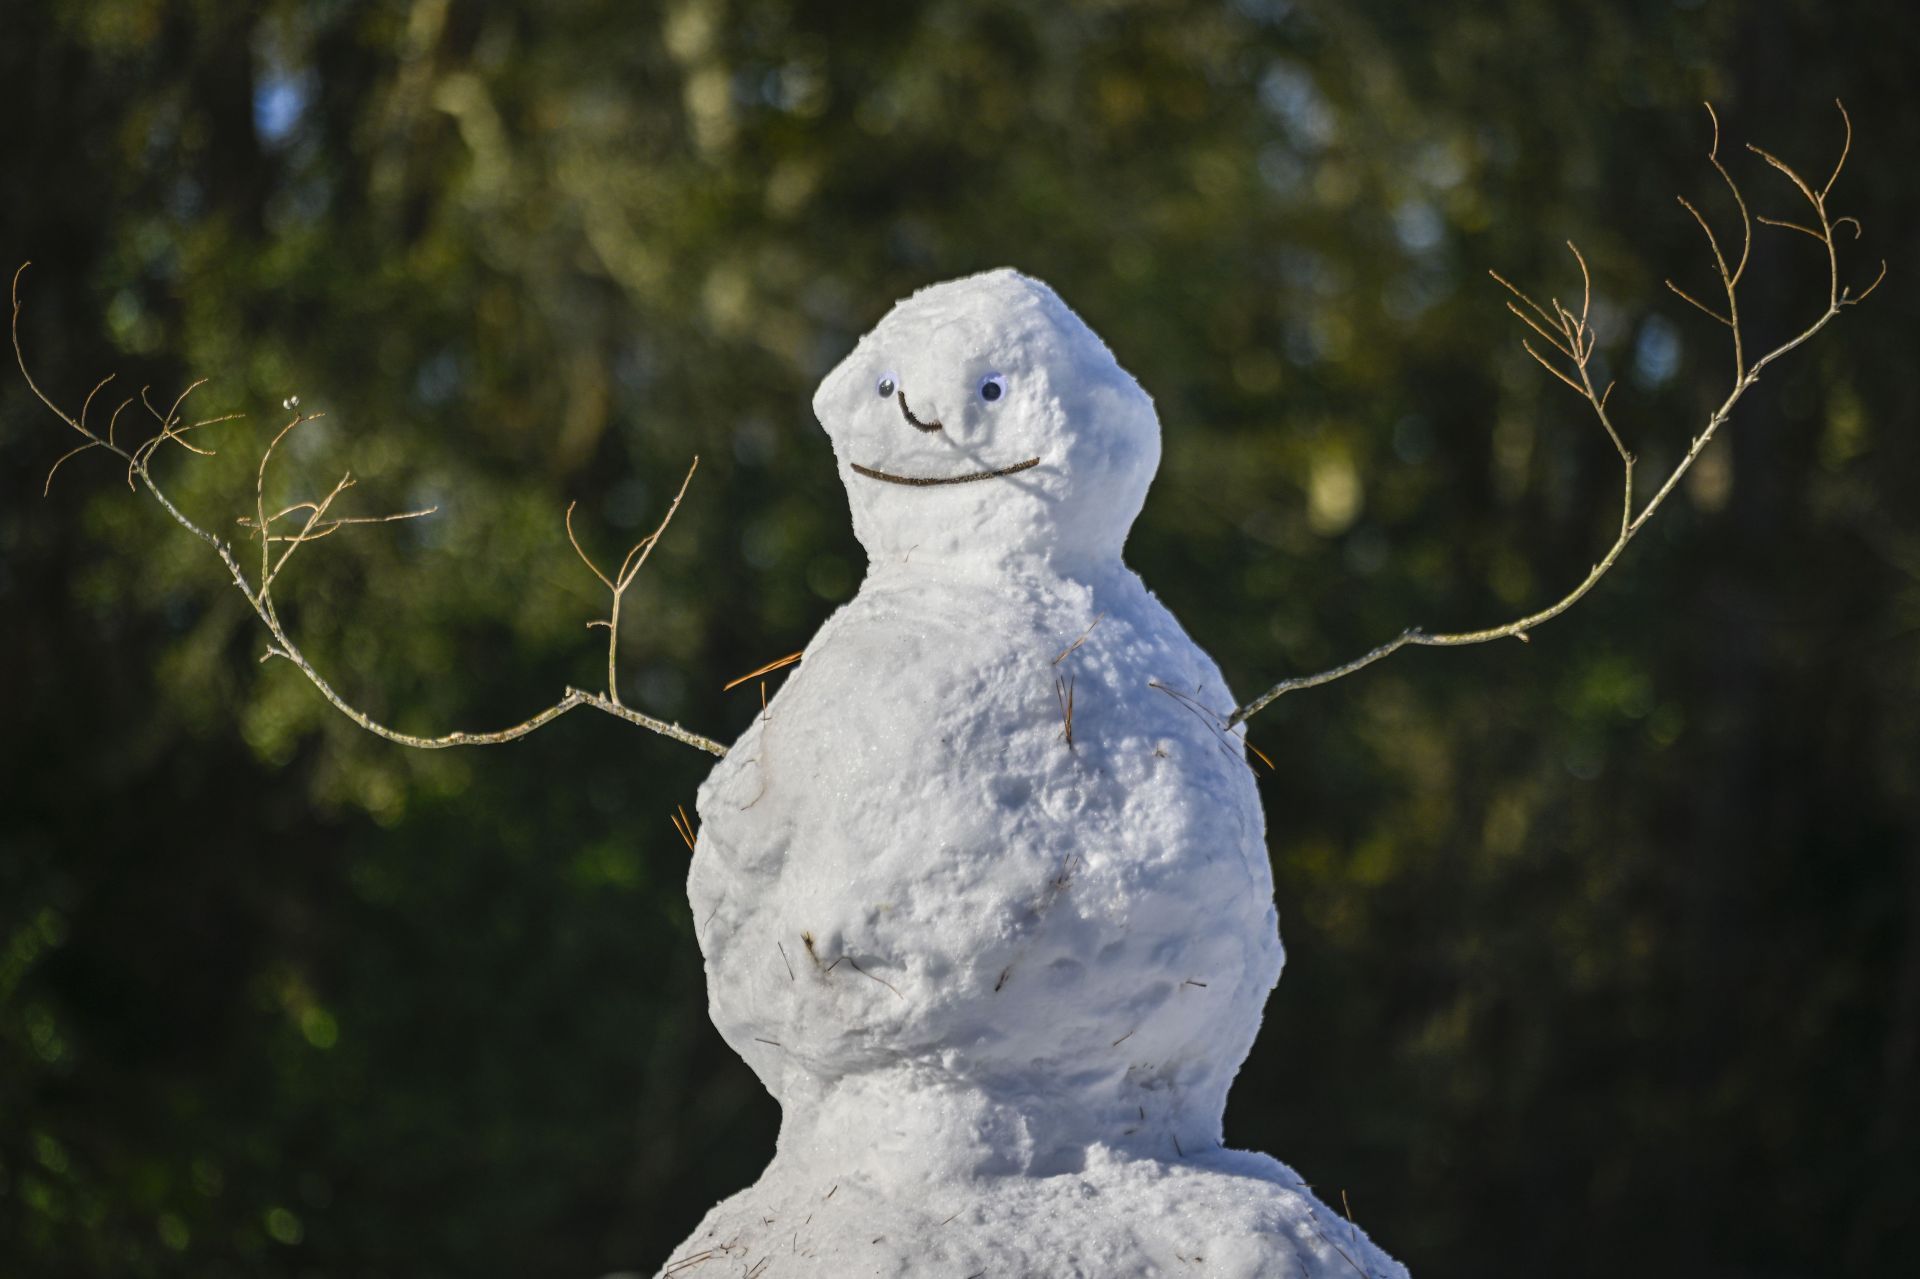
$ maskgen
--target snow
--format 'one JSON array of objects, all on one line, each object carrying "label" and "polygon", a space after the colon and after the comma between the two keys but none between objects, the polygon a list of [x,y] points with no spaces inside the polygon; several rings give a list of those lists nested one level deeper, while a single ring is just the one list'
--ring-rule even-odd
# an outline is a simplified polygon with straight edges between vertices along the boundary
[{"label": "snow", "polygon": [[689,894],[706,963],[712,1021],[783,1106],[778,1152],[760,1181],[716,1207],[661,1273],[784,1275],[1362,1275],[1383,1279],[1406,1273],[1276,1160],[1222,1147],[1223,1108],[1283,962],[1259,801],[1240,741],[1219,719],[1234,702],[1215,666],[1120,559],[1160,455],[1153,404],[1092,331],[1043,284],[1006,270],[934,286],[897,305],[822,384],[813,405],[832,442],[870,570],[857,596],[821,627],[794,673],[703,785]]}]

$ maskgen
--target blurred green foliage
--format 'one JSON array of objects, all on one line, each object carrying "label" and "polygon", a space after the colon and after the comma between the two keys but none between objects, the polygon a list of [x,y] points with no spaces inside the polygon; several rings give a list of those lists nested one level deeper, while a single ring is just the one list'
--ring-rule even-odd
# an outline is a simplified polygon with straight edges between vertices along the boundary
[{"label": "blurred green foliage", "polygon": [[[1836,198],[1894,270],[1881,294],[1760,387],[1677,501],[1599,592],[1526,646],[1411,653],[1335,687],[1285,699],[1255,721],[1290,966],[1229,1112],[1230,1139],[1290,1160],[1424,1276],[1895,1274],[1920,1245],[1920,643],[1920,505],[1914,501],[1915,25],[1903,4],[1821,4],[1104,0],[1068,4],[335,0],[24,0],[0,40],[0,247],[28,258],[26,340],[41,381],[71,403],[105,371],[252,416],[160,470],[186,508],[218,527],[250,508],[253,459],[288,395],[328,414],[290,449],[281,483],[304,496],[353,467],[358,510],[439,503],[433,520],[339,537],[304,554],[280,594],[307,652],[368,710],[412,731],[497,727],[599,677],[598,587],[570,557],[559,516],[573,499],[602,558],[654,522],[693,452],[705,459],[686,506],[630,597],[625,692],[634,703],[729,738],[758,704],[722,681],[803,644],[863,570],[827,449],[807,410],[813,383],[893,299],[928,281],[1008,262],[1053,282],[1159,399],[1167,456],[1129,556],[1243,692],[1345,658],[1402,629],[1501,621],[1575,582],[1609,536],[1618,463],[1580,405],[1525,359],[1485,269],[1567,296],[1569,235],[1593,262],[1615,406],[1649,477],[1671,462],[1725,386],[1723,336],[1659,287],[1663,275],[1708,288],[1710,263],[1674,192],[1731,212],[1704,161],[1707,97],[1730,130],[1820,172],[1838,144],[1837,94],[1858,122],[1855,161]],[[0,1273],[28,1275],[581,1275],[655,1267],[710,1202],[752,1179],[771,1152],[775,1108],[710,1029],[669,811],[692,798],[705,758],[585,711],[512,748],[418,755],[360,734],[282,663],[256,664],[263,639],[213,559],[93,456],[38,493],[63,433],[9,378],[0,405]],[[1818,248],[1763,231],[1746,306],[1762,336],[1818,311]],[[1792,210],[1779,181],[1744,154],[1735,165],[1760,212]]]}]

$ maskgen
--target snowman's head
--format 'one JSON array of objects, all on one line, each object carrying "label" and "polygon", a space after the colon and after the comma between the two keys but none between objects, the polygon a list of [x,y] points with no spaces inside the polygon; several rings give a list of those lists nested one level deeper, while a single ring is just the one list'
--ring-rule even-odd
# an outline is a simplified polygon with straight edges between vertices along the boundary
[{"label": "snowman's head", "polygon": [[1117,558],[1159,462],[1159,425],[1150,399],[1096,335],[1048,286],[1008,268],[930,286],[897,304],[821,384],[812,404],[831,440],[850,499],[854,531],[872,559],[994,563],[1030,555],[1065,564]]}]

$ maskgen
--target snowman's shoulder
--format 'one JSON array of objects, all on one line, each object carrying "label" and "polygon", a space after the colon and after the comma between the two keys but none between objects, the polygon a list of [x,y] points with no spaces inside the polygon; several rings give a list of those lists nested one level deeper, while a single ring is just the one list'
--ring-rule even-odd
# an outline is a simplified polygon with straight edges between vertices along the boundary
[{"label": "snowman's shoulder", "polygon": [[861,593],[857,594],[834,609],[816,630],[803,649],[802,662],[830,644],[837,633],[850,625],[857,628],[864,613],[870,611],[870,606],[864,604]]},{"label": "snowman's shoulder", "polygon": [[1223,675],[1212,657],[1192,639],[1175,615],[1132,570],[1126,570],[1101,586],[1099,601],[1103,614],[1100,629],[1113,625],[1106,647],[1129,666],[1146,667],[1152,677],[1212,701],[1232,702]]}]

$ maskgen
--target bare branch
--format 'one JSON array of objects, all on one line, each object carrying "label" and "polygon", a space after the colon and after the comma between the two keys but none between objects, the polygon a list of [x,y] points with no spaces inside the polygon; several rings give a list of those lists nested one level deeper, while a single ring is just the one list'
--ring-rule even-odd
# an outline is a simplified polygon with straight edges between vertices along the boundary
[{"label": "bare branch", "polygon": [[580,545],[574,533],[571,521],[577,502],[570,502],[565,512],[564,523],[569,540],[578,557],[602,584],[610,591],[615,589],[614,584],[598,567]]},{"label": "bare branch", "polygon": [[[1821,233],[1813,229],[1794,222],[1769,218],[1762,215],[1756,215],[1756,220],[1766,225],[1799,232],[1824,244],[1825,240]],[[1846,221],[1854,221],[1849,217]]]},{"label": "bare branch", "polygon": [[1327,684],[1355,673],[1393,654],[1409,644],[1417,642],[1419,631],[1410,629],[1399,636],[1341,665],[1313,674],[1283,680],[1256,698],[1233,711],[1226,720],[1229,726],[1242,722],[1286,694]]},{"label": "bare branch", "polygon": [[1734,267],[1728,282],[1730,288],[1738,284],[1750,257],[1752,235],[1750,216],[1742,192],[1718,157],[1718,150],[1720,134],[1717,116],[1710,102],[1703,104],[1709,115],[1713,131],[1708,158],[1730,192],[1741,217],[1743,237],[1742,248],[1738,264]]},{"label": "bare branch", "polygon": [[1664,282],[1668,289],[1687,302],[1697,308],[1720,324],[1732,327],[1732,320],[1680,288],[1673,280],[1669,279]]},{"label": "bare branch", "polygon": [[[362,516],[340,517],[325,521],[311,534],[272,535],[271,540],[277,542],[317,540],[344,526],[395,522],[425,517],[437,513],[438,505],[418,510],[394,513],[382,516]],[[319,504],[309,501],[295,502],[267,519],[269,527],[277,521],[299,510],[315,510]],[[252,517],[242,516],[236,518],[236,524],[251,529],[255,525]]]},{"label": "bare branch", "polygon": [[1808,201],[1815,206],[1822,204],[1822,200],[1796,171],[1779,158],[1767,151],[1749,142],[1747,149],[1760,157],[1787,177]]},{"label": "bare branch", "polygon": [[1873,281],[1859,294],[1855,296],[1848,296],[1848,290],[1843,289],[1838,305],[1845,306],[1855,305],[1862,301],[1876,289],[1887,276],[1887,262],[1883,259],[1880,263],[1879,270]]},{"label": "bare branch", "polygon": [[[11,283],[11,337],[17,363],[30,390],[50,411],[77,432],[91,440],[97,438],[84,424],[84,420],[77,420],[58,407],[37,385],[27,368],[19,337],[19,318],[22,307],[18,286],[21,277],[31,264],[30,260],[18,267]],[[94,394],[112,378],[110,374],[90,391],[85,403],[90,404]]]},{"label": "bare branch", "polygon": [[83,425],[86,421],[91,405],[98,392],[114,379],[115,375],[110,373],[101,379],[88,393],[84,400],[80,411],[79,420]]},{"label": "bare branch", "polygon": [[1571,377],[1557,369],[1536,351],[1527,340],[1523,338],[1522,345],[1529,355],[1550,373],[1564,383],[1577,394],[1583,394],[1580,384]]},{"label": "bare branch", "polygon": [[1730,268],[1710,225],[1689,200],[1678,198],[1706,235],[1728,304],[1724,315],[1667,280],[1670,290],[1733,331],[1735,374],[1732,387],[1653,494],[1635,511],[1633,458],[1607,413],[1612,384],[1596,394],[1588,369],[1594,343],[1585,316],[1592,285],[1582,259],[1583,309],[1577,318],[1555,302],[1552,316],[1496,271],[1491,276],[1538,317],[1540,324],[1510,301],[1506,306],[1531,329],[1553,342],[1552,330],[1563,332],[1569,344],[1553,343],[1570,364],[1571,373],[1553,365],[1523,337],[1522,344],[1532,358],[1587,399],[1623,462],[1623,511],[1615,539],[1578,585],[1550,605],[1502,625],[1455,633],[1429,633],[1415,627],[1358,657],[1324,671],[1284,680],[1228,715],[1226,725],[1237,725],[1285,694],[1330,683],[1384,659],[1406,647],[1457,647],[1510,638],[1527,642],[1532,630],[1564,613],[1586,595],[1619,560],[1634,537],[1665,502],[1765,369],[1816,336],[1846,307],[1865,299],[1886,275],[1885,262],[1873,282],[1856,297],[1840,286],[1835,229],[1851,223],[1857,239],[1860,225],[1851,217],[1833,218],[1825,203],[1851,149],[1851,121],[1840,107],[1846,132],[1840,157],[1827,183],[1817,192],[1785,162],[1750,143],[1748,148],[1785,176],[1807,201],[1815,220],[1810,226],[1761,217],[1760,222],[1806,234],[1822,244],[1828,259],[1828,295],[1825,308],[1804,327],[1749,364],[1745,359],[1736,290],[1750,257],[1752,219],[1742,192],[1718,158],[1719,120],[1708,105],[1713,134],[1707,158],[1732,193],[1742,221],[1743,243],[1739,261]]},{"label": "bare branch", "polygon": [[[153,476],[149,463],[159,448],[170,440],[199,455],[209,453],[183,438],[189,432],[242,416],[232,413],[182,426],[178,410],[205,379],[189,384],[163,414],[154,406],[145,389],[117,405],[104,437],[86,424],[87,409],[110,378],[101,380],[88,392],[78,417],[61,408],[33,379],[21,342],[19,281],[30,263],[23,263],[12,278],[10,334],[17,365],[32,394],[56,417],[86,440],[55,462],[47,480],[67,458],[99,447],[126,462],[128,484],[143,487],[175,523],[213,550],[271,638],[261,660],[282,659],[293,665],[335,709],[365,730],[393,743],[420,749],[499,744],[522,738],[578,707],[587,706],[720,757],[727,749],[716,741],[623,705],[614,690],[610,645],[609,690],[602,694],[568,687],[557,702],[515,725],[491,732],[458,731],[431,737],[404,733],[379,722],[344,699],[311,663],[283,626],[270,588],[296,549],[351,525],[386,523],[423,517],[437,508],[374,516],[326,516],[332,505],[355,481],[346,474],[323,499],[291,503],[270,517],[266,513],[267,470],[277,447],[295,428],[322,415],[299,413],[277,432],[262,452],[256,471],[254,514],[237,521],[260,539],[259,587],[253,585],[230,543],[202,527],[176,505]],[[677,510],[692,475],[691,467],[661,525],[626,557],[618,585],[594,568],[595,575],[615,593],[614,623],[616,627],[620,597]],[[120,414],[137,397],[159,423],[158,433],[130,449],[115,442],[113,431]],[[273,535],[273,523],[303,510],[308,514],[297,534]],[[275,559],[273,546],[283,547]]]},{"label": "bare branch", "polygon": [[43,487],[43,497],[48,496],[53,478],[60,467],[64,462],[77,455],[97,447],[105,447],[104,443],[97,441],[88,441],[70,450],[58,458],[52,465],[47,473]]},{"label": "bare branch", "polygon": [[[1737,384],[1746,372],[1736,293],[1737,275],[1729,271],[1724,254],[1712,229],[1698,209],[1682,195],[1676,199],[1692,216],[1707,238],[1727,302],[1726,316],[1720,316],[1669,282],[1669,286],[1682,297],[1721,321],[1731,330],[1734,352],[1734,379]],[[1715,157],[1713,164],[1731,186],[1733,181]],[[1741,201],[1743,220],[1745,226],[1745,204]],[[1743,269],[1746,251],[1743,247],[1742,265]],[[1746,235],[1750,242],[1750,226]]]},{"label": "bare branch", "polygon": [[1552,323],[1552,318],[1528,295],[1497,272],[1490,269],[1488,274],[1539,316],[1543,322]]},{"label": "bare branch", "polygon": [[1552,345],[1563,355],[1570,359],[1578,359],[1578,354],[1563,332],[1557,334],[1549,331],[1533,319],[1511,300],[1505,304],[1508,310]]},{"label": "bare branch", "polygon": [[[117,404],[109,420],[106,446],[117,452],[118,450],[114,443],[114,435],[120,415],[134,402],[131,396]],[[130,490],[134,487],[130,476],[128,482]]]},{"label": "bare branch", "polygon": [[1844,130],[1843,144],[1834,168],[1820,192],[1822,202],[1828,196],[1843,170],[1850,153],[1852,138],[1852,129],[1850,117],[1842,101],[1836,97],[1834,103],[1842,119]]}]

